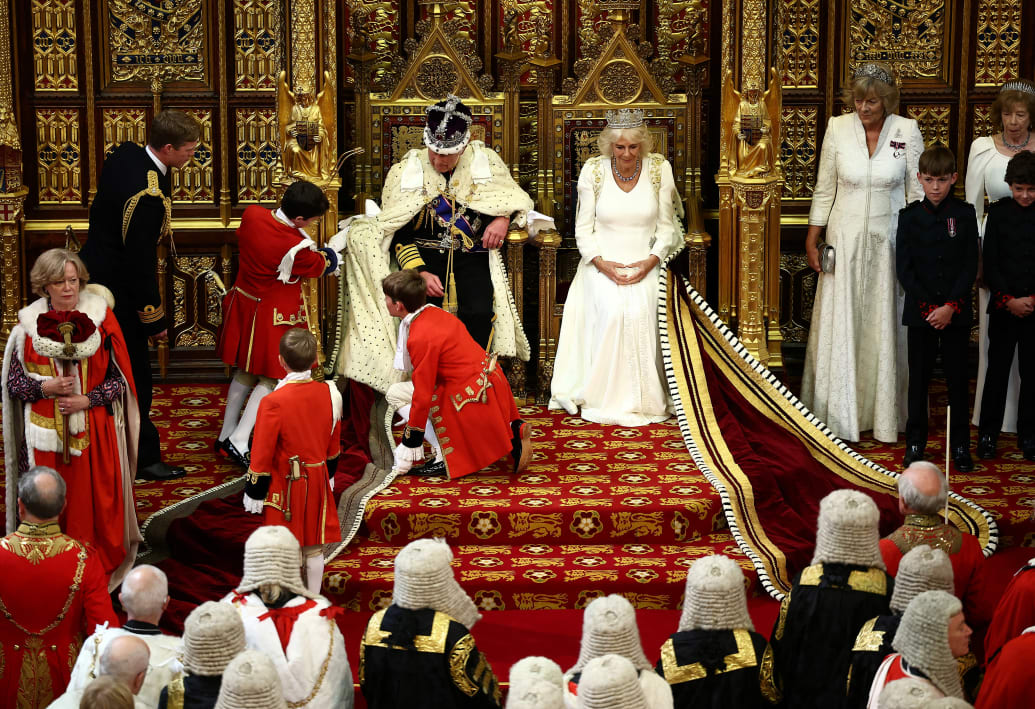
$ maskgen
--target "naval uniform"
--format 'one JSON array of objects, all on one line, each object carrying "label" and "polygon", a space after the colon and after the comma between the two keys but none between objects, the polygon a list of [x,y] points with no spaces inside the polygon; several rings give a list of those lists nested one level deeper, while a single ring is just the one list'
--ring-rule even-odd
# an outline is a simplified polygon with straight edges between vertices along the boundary
[{"label": "naval uniform", "polygon": [[90,280],[111,290],[115,299],[114,312],[125,338],[135,384],[140,415],[140,429],[137,456],[138,470],[160,461],[159,434],[150,417],[152,394],[152,376],[148,338],[169,328],[157,280],[157,245],[170,231],[171,207],[171,188],[168,167],[164,174],[146,149],[128,141],[114,150],[105,161],[98,189],[90,210],[88,239],[80,254],[90,274]]},{"label": "naval uniform", "polygon": [[[950,438],[952,449],[969,442],[969,398],[968,347],[972,314],[972,292],[978,269],[978,233],[974,206],[950,195],[936,206],[926,199],[911,203],[900,211],[897,232],[896,261],[898,278],[905,292],[902,324],[908,328],[908,361],[909,365],[907,443],[926,445],[928,430],[928,387],[937,355],[941,352],[952,416]],[[935,329],[925,318],[943,304],[953,309],[951,323],[941,330]]]}]

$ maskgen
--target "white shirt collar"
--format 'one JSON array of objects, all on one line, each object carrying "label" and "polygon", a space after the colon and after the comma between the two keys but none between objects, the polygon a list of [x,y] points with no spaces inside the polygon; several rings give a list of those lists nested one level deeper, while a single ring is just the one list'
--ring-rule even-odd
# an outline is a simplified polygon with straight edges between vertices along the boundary
[{"label": "white shirt collar", "polygon": [[301,233],[304,238],[309,238],[308,234],[305,230],[295,226],[289,218],[285,214],[280,207],[274,211],[274,218],[286,225],[290,227],[295,228]]},{"label": "white shirt collar", "polygon": [[150,145],[144,147],[148,155],[158,168],[163,176],[167,174],[168,170],[168,166],[163,163],[152,149]]}]

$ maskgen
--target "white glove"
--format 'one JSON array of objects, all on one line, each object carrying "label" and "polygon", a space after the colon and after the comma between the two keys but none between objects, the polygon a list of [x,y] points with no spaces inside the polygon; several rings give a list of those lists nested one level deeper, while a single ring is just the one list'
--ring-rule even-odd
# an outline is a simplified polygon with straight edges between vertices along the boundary
[{"label": "white glove", "polygon": [[393,470],[401,474],[408,473],[415,463],[423,460],[423,445],[411,448],[402,443],[400,443],[395,450]]},{"label": "white glove", "polygon": [[332,492],[333,492],[334,488],[334,478],[333,476],[329,476],[329,485]]},{"label": "white glove", "polygon": [[257,500],[244,493],[243,498],[243,505],[245,510],[250,513],[257,514],[262,514],[264,506],[264,500]]}]

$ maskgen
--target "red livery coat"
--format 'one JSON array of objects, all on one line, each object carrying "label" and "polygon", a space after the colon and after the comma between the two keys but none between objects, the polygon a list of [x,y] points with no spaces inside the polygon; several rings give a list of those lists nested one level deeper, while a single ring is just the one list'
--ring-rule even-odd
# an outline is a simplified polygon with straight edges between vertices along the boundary
[{"label": "red livery coat", "polygon": [[239,269],[235,283],[223,299],[223,321],[218,335],[217,350],[223,362],[249,373],[279,379],[285,374],[278,360],[280,338],[292,327],[309,327],[308,313],[302,290],[302,277],[320,277],[328,270],[329,262],[323,252],[304,247],[295,253],[289,284],[278,280],[278,269],[285,255],[305,239],[299,230],[278,220],[270,210],[252,204],[245,211],[237,231],[239,250]]},{"label": "red livery coat", "polygon": [[100,623],[118,624],[107,589],[107,579],[99,561],[83,544],[62,533],[57,522],[43,525],[22,523],[17,531],[0,540],[0,637],[3,670],[0,674],[0,697],[4,706],[34,709],[45,707],[64,692],[84,638]]},{"label": "red livery coat", "polygon": [[[341,397],[333,383],[305,380],[285,384],[264,398],[259,405],[248,474],[256,476],[270,475],[271,479],[264,506],[264,525],[286,525],[296,536],[303,547],[340,541],[341,537],[336,507],[330,485],[326,461],[338,457],[340,450],[340,420],[342,408]],[[291,483],[290,505],[288,501],[288,479],[291,469],[289,458],[299,456],[302,478]],[[291,519],[284,513],[290,509]]]},{"label": "red livery coat", "polygon": [[996,658],[990,663],[975,704],[976,709],[1027,709],[1031,706],[1035,692],[1035,675],[1031,671],[1032,658],[1035,657],[1035,631],[1022,634],[1006,643]]},{"label": "red livery coat", "polygon": [[985,660],[991,662],[996,653],[1009,641],[1019,635],[1024,629],[1035,625],[1035,557],[1015,574],[1007,586],[995,609],[985,637]]},{"label": "red livery coat", "polygon": [[478,471],[511,452],[513,434],[510,423],[520,417],[509,384],[494,358],[478,345],[458,318],[435,306],[428,306],[418,313],[411,323],[407,343],[407,349],[413,366],[412,381],[414,387],[409,426],[423,430],[430,415],[442,449],[449,477],[456,478]]}]

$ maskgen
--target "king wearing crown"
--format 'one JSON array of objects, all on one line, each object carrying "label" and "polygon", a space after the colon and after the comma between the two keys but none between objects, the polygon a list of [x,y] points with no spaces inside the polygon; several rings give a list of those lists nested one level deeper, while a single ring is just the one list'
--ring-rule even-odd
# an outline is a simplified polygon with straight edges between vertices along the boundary
[{"label": "king wearing crown", "polygon": [[385,180],[380,213],[354,220],[347,228],[346,276],[349,305],[343,315],[341,353],[337,371],[382,392],[402,377],[393,367],[396,325],[386,309],[381,294],[381,280],[397,267],[417,269],[426,283],[428,302],[455,313],[481,347],[501,355],[529,359],[529,346],[512,299],[500,251],[511,224],[522,228],[534,203],[512,178],[509,169],[496,152],[471,137],[472,113],[455,95],[427,107],[423,137],[425,147],[408,151],[389,171]]}]

